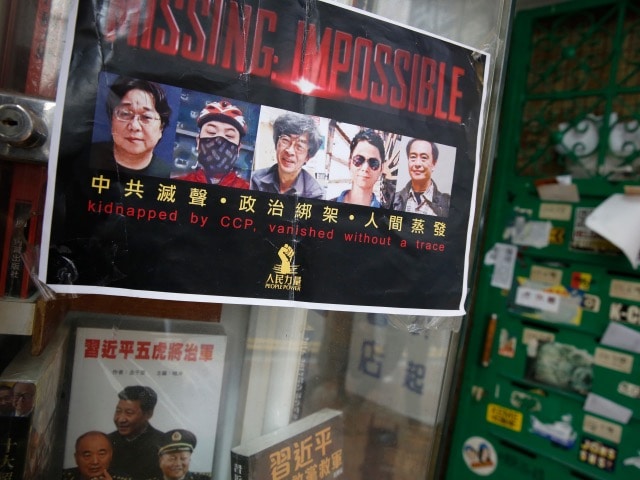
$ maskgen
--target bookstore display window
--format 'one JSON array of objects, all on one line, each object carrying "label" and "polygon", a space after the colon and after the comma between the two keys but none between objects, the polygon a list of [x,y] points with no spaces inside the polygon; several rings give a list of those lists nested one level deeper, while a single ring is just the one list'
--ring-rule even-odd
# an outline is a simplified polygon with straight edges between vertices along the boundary
[{"label": "bookstore display window", "polygon": [[[227,337],[226,354],[213,462],[213,478],[246,478],[234,475],[231,453],[238,447],[322,412],[329,412],[324,420],[333,421],[332,412],[340,412],[340,427],[335,427],[335,442],[343,448],[316,463],[294,462],[304,451],[284,450],[271,458],[273,470],[268,478],[358,478],[395,479],[433,478],[439,466],[448,413],[463,322],[461,317],[424,317],[370,313],[352,313],[285,308],[224,305],[214,320],[220,320]],[[5,2],[0,8],[1,35],[4,41],[0,89],[15,91],[45,99],[54,99],[57,77],[63,27],[70,0],[48,2]],[[453,5],[444,0],[425,2],[415,0],[399,5],[390,1],[356,1],[348,4],[405,24],[490,52],[495,60],[491,66],[490,106],[497,104],[506,27],[510,12],[510,1],[464,1]],[[33,77],[34,66],[24,62],[33,48],[31,34],[44,28],[16,28],[19,24],[44,18],[35,5],[51,5],[51,14],[44,30],[57,37],[57,41],[50,40],[40,53],[39,77]],[[485,113],[485,142],[480,190],[490,165],[494,107]],[[80,299],[70,307],[75,310],[92,310],[90,302]],[[102,310],[118,312],[117,299]],[[186,304],[180,316],[188,319],[190,304]],[[310,447],[303,437],[293,445]],[[155,311],[153,316],[171,318],[175,316]],[[193,132],[183,131],[181,135],[191,137]],[[298,476],[282,476],[285,470]],[[60,386],[65,392],[70,385]]]},{"label": "bookstore display window", "polygon": [[[342,445],[341,468],[344,478],[383,478],[396,479],[424,478],[433,473],[446,412],[447,398],[460,318],[422,317],[277,308],[224,306],[221,321],[229,333],[229,355],[237,354],[244,365],[242,371],[227,379],[227,395],[221,407],[221,416],[236,419],[236,425],[221,427],[230,430],[230,438],[225,438],[231,448],[327,408],[342,412]],[[246,332],[246,342],[233,346],[233,332],[240,330],[240,337]],[[216,464],[228,462],[222,447],[223,459],[216,453]]]}]

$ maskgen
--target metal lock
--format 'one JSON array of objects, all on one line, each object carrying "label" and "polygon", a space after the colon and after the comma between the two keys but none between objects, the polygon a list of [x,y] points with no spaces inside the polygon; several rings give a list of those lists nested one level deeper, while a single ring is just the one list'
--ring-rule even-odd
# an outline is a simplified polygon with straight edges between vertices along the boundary
[{"label": "metal lock", "polygon": [[44,144],[47,136],[46,128],[41,120],[19,104],[6,104],[0,106],[0,141],[7,143],[15,147],[30,148]]},{"label": "metal lock", "polygon": [[55,103],[37,98],[0,93],[0,157],[13,160],[47,161],[49,154],[49,140]]}]

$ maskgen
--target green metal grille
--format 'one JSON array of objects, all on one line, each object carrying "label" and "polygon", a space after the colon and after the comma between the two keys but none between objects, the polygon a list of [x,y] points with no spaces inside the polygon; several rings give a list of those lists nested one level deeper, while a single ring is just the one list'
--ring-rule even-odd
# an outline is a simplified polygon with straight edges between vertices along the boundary
[{"label": "green metal grille", "polygon": [[611,35],[616,29],[617,17],[613,9],[603,8],[585,12],[573,13],[540,21],[533,27],[536,32],[532,40],[531,66],[527,80],[527,94],[547,96],[602,88],[604,81],[608,80],[609,64],[613,48]]},{"label": "green metal grille", "polygon": [[[599,180],[608,184],[640,180],[640,7],[637,2],[621,1],[577,12],[571,11],[536,20],[532,26],[532,34],[517,67],[525,73],[524,86],[519,106],[508,113],[520,116],[506,121],[517,126],[518,145],[514,145],[516,176],[531,177],[570,174],[576,179]],[[596,190],[605,194],[599,185]]]}]

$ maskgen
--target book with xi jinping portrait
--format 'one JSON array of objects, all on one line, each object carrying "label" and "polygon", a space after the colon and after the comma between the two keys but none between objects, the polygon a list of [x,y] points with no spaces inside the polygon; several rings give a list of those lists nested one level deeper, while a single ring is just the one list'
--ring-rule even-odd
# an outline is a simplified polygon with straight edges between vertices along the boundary
[{"label": "book with xi jinping portrait", "polygon": [[158,450],[176,439],[176,431],[189,440],[190,459],[189,472],[197,472],[204,478],[210,478],[212,468],[226,348],[226,337],[220,324],[204,322],[177,321],[118,316],[77,314],[70,319],[73,346],[70,379],[69,409],[64,449],[63,478],[76,478],[81,462],[75,454],[80,439],[90,431],[89,438],[109,440],[112,458],[102,466],[114,477],[137,479],[163,478]]}]

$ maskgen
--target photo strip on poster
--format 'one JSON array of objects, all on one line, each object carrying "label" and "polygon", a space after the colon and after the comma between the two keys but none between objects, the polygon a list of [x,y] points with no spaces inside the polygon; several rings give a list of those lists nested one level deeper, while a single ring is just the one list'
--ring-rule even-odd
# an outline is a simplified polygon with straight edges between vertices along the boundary
[{"label": "photo strip on poster", "polygon": [[[95,169],[122,171],[128,167],[114,158],[113,150],[127,147],[119,144],[118,126],[128,126],[121,121],[110,122],[115,105],[109,106],[109,97],[114,86],[127,82],[137,88],[153,87],[163,92],[168,113],[166,125],[159,129],[160,139],[154,144],[152,160],[144,175],[269,192],[279,195],[289,194],[341,203],[356,203],[349,194],[353,190],[363,191],[362,199],[365,206],[447,217],[455,166],[455,147],[439,144],[432,140],[404,137],[395,133],[369,129],[365,126],[253,104],[219,96],[102,72],[99,76],[99,86],[89,164]],[[205,138],[225,138],[216,134],[225,128],[240,130],[232,125],[240,117],[244,128],[237,145],[228,150],[226,142],[221,150],[230,160],[206,160]],[[416,199],[412,185],[427,177],[432,181],[433,195],[429,198]],[[290,192],[274,182],[285,177],[293,169],[302,186]],[[358,138],[372,151],[371,156],[361,155],[362,148],[357,148]],[[406,206],[410,198],[415,204],[411,207]],[[286,146],[282,143],[291,139],[295,141]],[[301,135],[305,137],[301,146],[299,139]]]},{"label": "photo strip on poster", "polygon": [[[173,6],[175,29],[167,29],[167,13],[146,2],[121,25],[121,3],[95,0],[79,6],[69,72],[62,100],[61,130],[50,168],[56,186],[48,192],[46,220],[51,233],[44,241],[40,277],[57,292],[98,293],[172,299],[295,306],[358,311],[371,310],[423,314],[458,315],[464,312],[470,237],[478,167],[487,54],[329,2],[315,2],[312,14],[297,2],[246,2],[241,13],[238,2],[217,0],[198,11]],[[101,64],[78,54],[88,44],[104,53]],[[376,38],[376,27],[383,25],[396,35]],[[82,27],[97,21],[100,36]],[[241,35],[247,27],[254,35]]]}]

